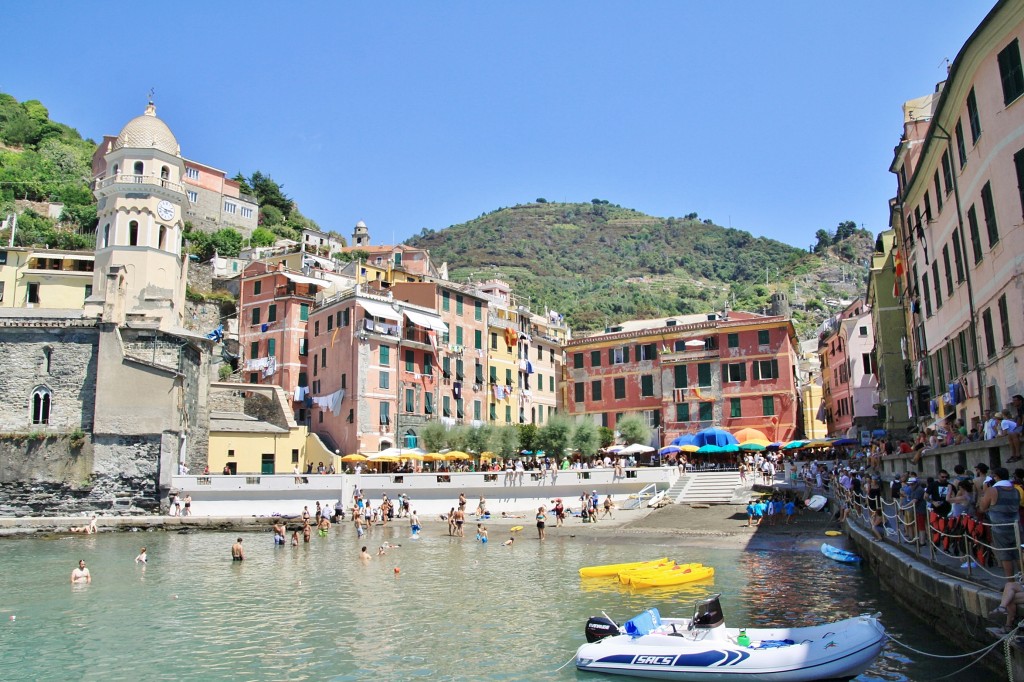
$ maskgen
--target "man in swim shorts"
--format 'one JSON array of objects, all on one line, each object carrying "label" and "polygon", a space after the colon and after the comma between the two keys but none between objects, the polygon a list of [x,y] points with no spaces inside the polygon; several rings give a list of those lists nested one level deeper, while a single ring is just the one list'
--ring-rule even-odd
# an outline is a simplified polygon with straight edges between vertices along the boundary
[{"label": "man in swim shorts", "polygon": [[455,530],[455,535],[459,537],[464,537],[464,533],[463,526],[465,518],[465,513],[461,508],[454,511],[453,515],[456,527]]},{"label": "man in swim shorts", "polygon": [[242,538],[238,537],[235,544],[231,548],[231,555],[233,561],[243,561],[245,557],[244,556],[244,551],[242,545]]},{"label": "man in swim shorts", "polygon": [[274,536],[273,540],[275,545],[284,545],[286,542],[285,534],[286,532],[286,528],[284,524],[281,520],[277,520],[273,527]]},{"label": "man in swim shorts", "polygon": [[416,535],[420,532],[421,528],[417,513],[414,509],[410,516],[410,527],[412,535]]}]

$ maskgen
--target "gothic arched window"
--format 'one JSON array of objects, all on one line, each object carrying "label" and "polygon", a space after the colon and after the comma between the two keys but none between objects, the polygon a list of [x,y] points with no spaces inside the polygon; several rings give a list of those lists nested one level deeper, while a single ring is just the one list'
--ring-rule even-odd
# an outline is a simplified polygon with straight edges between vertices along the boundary
[{"label": "gothic arched window", "polygon": [[139,225],[137,221],[131,221],[129,224],[129,246],[138,246],[139,229]]},{"label": "gothic arched window", "polygon": [[49,425],[50,419],[51,399],[52,395],[50,389],[40,386],[33,391],[31,400],[32,418],[33,425]]},{"label": "gothic arched window", "polygon": [[144,174],[144,165],[142,161],[137,161],[134,165],[134,175],[140,176]]}]

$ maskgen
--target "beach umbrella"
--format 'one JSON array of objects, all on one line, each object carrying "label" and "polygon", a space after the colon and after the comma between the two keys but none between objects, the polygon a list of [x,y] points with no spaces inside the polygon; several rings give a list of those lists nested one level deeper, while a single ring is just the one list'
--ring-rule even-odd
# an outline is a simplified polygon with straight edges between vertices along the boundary
[{"label": "beach umbrella", "polygon": [[445,454],[445,459],[450,460],[467,460],[471,458],[471,455],[461,451],[450,451]]},{"label": "beach umbrella", "polygon": [[741,451],[761,451],[765,450],[767,446],[761,444],[756,441],[747,441],[749,442],[742,443],[738,446]]},{"label": "beach umbrella", "polygon": [[781,442],[773,442],[768,444],[767,449],[772,450],[776,450],[782,448],[784,444]]},{"label": "beach umbrella", "polygon": [[767,436],[760,430],[748,427],[739,430],[733,434],[737,440],[737,441],[741,443],[753,440],[762,441],[762,440],[767,442]]},{"label": "beach umbrella", "polygon": [[699,454],[718,454],[723,452],[723,448],[724,447],[712,444],[708,444],[706,445],[700,446],[696,452]]},{"label": "beach umbrella", "polygon": [[831,442],[832,445],[842,446],[849,445],[854,445],[859,443],[859,439],[854,438],[843,437]]},{"label": "beach umbrella", "polygon": [[357,453],[353,453],[341,457],[341,462],[359,462],[366,461],[368,458],[364,455]]},{"label": "beach umbrella", "polygon": [[670,454],[677,453],[682,451],[682,447],[675,445],[669,445],[662,448],[657,451],[661,454]]},{"label": "beach umbrella", "polygon": [[695,435],[695,444],[699,446],[708,445],[715,445],[722,446],[730,444],[738,444],[738,440],[729,432],[719,428],[713,427],[699,431]]},{"label": "beach umbrella", "polygon": [[420,461],[425,461],[426,455],[416,452],[406,452],[398,456],[401,459],[406,459]]},{"label": "beach umbrella", "polygon": [[721,451],[724,453],[734,453],[739,452],[740,448],[738,444],[729,444],[721,447]]},{"label": "beach umbrella", "polygon": [[376,462],[393,463],[397,463],[400,459],[394,455],[380,455],[371,457],[369,461]]},{"label": "beach umbrella", "polygon": [[803,447],[806,441],[799,440],[795,440],[789,442],[782,446],[782,448],[787,450],[796,449]]},{"label": "beach umbrella", "polygon": [[832,445],[832,442],[826,439],[814,439],[816,440],[811,440],[804,443],[803,447],[809,448],[824,447],[828,447]]},{"label": "beach umbrella", "polygon": [[487,458],[493,458],[497,457],[496,453],[489,451],[485,451],[479,454],[482,459]]},{"label": "beach umbrella", "polygon": [[445,457],[443,454],[434,452],[435,453],[428,453],[423,456],[424,461],[444,461]]},{"label": "beach umbrella", "polygon": [[690,444],[680,446],[680,448],[683,452],[690,453],[697,453],[699,449],[698,445]]},{"label": "beach umbrella", "polygon": [[696,443],[695,434],[685,434],[677,437],[671,441],[670,445],[680,446],[691,445],[695,445]]},{"label": "beach umbrella", "polygon": [[634,443],[619,450],[618,454],[644,454],[654,452],[655,448],[638,443]]}]

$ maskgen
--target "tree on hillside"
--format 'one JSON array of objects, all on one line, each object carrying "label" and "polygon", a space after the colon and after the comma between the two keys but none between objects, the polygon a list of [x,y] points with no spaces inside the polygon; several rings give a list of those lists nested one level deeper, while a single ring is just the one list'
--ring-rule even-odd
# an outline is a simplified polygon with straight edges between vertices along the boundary
[{"label": "tree on hillside", "polygon": [[255,192],[249,184],[248,180],[240,171],[231,179],[239,184],[239,189],[242,194],[246,194],[251,196],[255,196]]},{"label": "tree on hillside", "polygon": [[832,246],[833,240],[832,236],[826,229],[820,229],[814,234],[817,241],[813,248],[814,253],[819,254],[825,252],[831,244]]},{"label": "tree on hillside", "polygon": [[250,244],[254,247],[264,247],[271,246],[276,242],[277,236],[268,229],[261,227],[254,229],[250,237]]},{"label": "tree on hillside", "polygon": [[257,170],[250,177],[248,181],[249,186],[258,200],[261,209],[267,206],[272,206],[280,211],[285,220],[287,220],[293,208],[293,201],[283,193],[283,186],[276,182],[269,176]]},{"label": "tree on hillside", "polygon": [[856,223],[852,221],[845,221],[838,224],[833,240],[833,244],[836,244],[856,234],[858,230]]}]

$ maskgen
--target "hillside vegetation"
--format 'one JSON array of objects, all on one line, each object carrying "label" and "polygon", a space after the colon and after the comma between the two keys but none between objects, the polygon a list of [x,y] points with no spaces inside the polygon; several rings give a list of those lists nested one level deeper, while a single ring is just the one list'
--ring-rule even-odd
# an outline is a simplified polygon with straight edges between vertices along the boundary
[{"label": "hillside vegetation", "polygon": [[534,310],[554,309],[564,314],[574,330],[595,330],[623,320],[715,311],[725,307],[759,312],[766,311],[772,291],[785,290],[794,305],[794,317],[802,336],[807,336],[831,309],[863,288],[865,263],[873,242],[871,235],[842,222],[834,234],[821,229],[829,239],[820,239],[813,253],[740,230],[725,228],[691,214],[682,218],[659,218],[597,199],[588,204],[536,202],[497,210],[440,231],[424,230],[408,243],[429,249],[435,262],[448,262],[452,280],[502,278],[509,281]]}]

